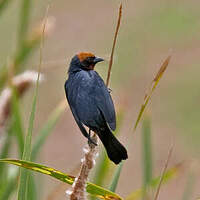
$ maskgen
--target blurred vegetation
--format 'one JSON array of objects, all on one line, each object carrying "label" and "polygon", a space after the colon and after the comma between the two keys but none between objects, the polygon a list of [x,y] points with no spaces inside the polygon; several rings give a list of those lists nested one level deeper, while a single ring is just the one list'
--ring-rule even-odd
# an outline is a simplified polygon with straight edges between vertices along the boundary
[{"label": "blurred vegetation", "polygon": [[[200,85],[198,76],[199,68],[200,22],[199,3],[184,1],[180,4],[176,1],[161,3],[157,1],[153,2],[149,8],[145,0],[143,6],[138,2],[134,3],[134,7],[138,6],[138,10],[133,11],[132,2],[124,3],[125,17],[120,31],[114,59],[114,67],[111,80],[113,88],[119,88],[117,92],[114,91],[114,96],[121,89],[125,99],[128,98],[127,106],[119,105],[120,110],[117,114],[118,125],[115,135],[120,133],[121,137],[129,137],[127,141],[130,150],[136,136],[132,137],[132,133],[126,135],[123,133],[124,127],[135,124],[135,129],[141,120],[142,130],[138,129],[135,133],[141,132],[141,142],[142,154],[137,155],[141,160],[140,168],[136,168],[133,160],[122,163],[118,166],[113,166],[108,159],[104,150],[100,150],[100,155],[95,169],[87,186],[87,190],[93,200],[99,197],[105,199],[113,198],[122,199],[121,194],[128,200],[143,199],[147,198],[152,199],[161,178],[160,172],[166,158],[162,156],[162,164],[158,163],[156,156],[159,151],[163,151],[162,146],[166,143],[160,140],[159,148],[154,146],[154,135],[166,128],[165,133],[169,130],[178,137],[174,143],[182,144],[188,151],[189,156],[183,157],[184,163],[175,159],[172,166],[163,174],[163,184],[167,184],[171,179],[176,183],[175,178],[180,177],[185,180],[185,184],[181,184],[182,188],[180,199],[187,200],[194,196],[197,183],[196,176],[196,167],[185,167],[185,162],[189,165],[193,165],[193,161],[188,159],[199,154],[199,115],[200,111],[199,100]],[[37,5],[32,0],[0,0],[0,27],[1,31],[0,76],[0,89],[2,94],[8,86],[12,94],[8,105],[10,112],[5,124],[0,126],[0,200],[8,200],[15,199],[26,200],[43,199],[43,189],[49,194],[48,186],[38,187],[39,179],[31,170],[50,176],[58,180],[71,185],[74,180],[74,176],[66,174],[45,165],[34,163],[40,159],[40,154],[62,115],[68,108],[65,101],[61,99],[59,103],[50,106],[54,109],[45,114],[45,119],[34,129],[35,124],[39,121],[37,113],[42,113],[37,107],[40,99],[38,95],[50,104],[53,102],[50,95],[57,96],[62,89],[55,83],[56,78],[46,85],[42,94],[38,93],[39,78],[34,91],[30,99],[22,96],[18,87],[12,83],[14,77],[35,66],[42,64],[37,57],[42,38],[47,36],[40,30],[41,22],[34,24],[33,17],[37,22],[44,14],[43,6],[45,9],[48,3],[44,1]],[[160,95],[159,99],[154,99],[151,107],[152,113],[147,115],[144,110],[154,91],[154,87],[144,98],[148,101],[143,104],[142,99],[148,84],[147,80],[152,80],[154,72],[160,69],[151,67],[168,54],[171,47],[173,56],[170,68],[155,96]],[[70,50],[68,56],[77,49],[89,47],[84,43],[74,42],[77,38],[68,36],[61,39],[57,33],[57,37],[45,57],[51,57],[50,61],[60,59],[57,52]],[[81,38],[86,35],[84,26],[77,23],[85,12],[83,2],[73,3],[69,5],[70,20],[64,20],[58,24],[82,33]],[[94,18],[92,22],[98,24],[100,28],[105,27],[103,42],[90,35],[92,34],[102,38],[100,29],[93,30],[87,35],[91,42],[85,41],[97,51],[97,47],[105,53],[105,45],[109,50],[111,43],[109,37],[113,30],[108,23],[100,22]],[[116,9],[116,2],[103,2],[98,4],[100,8],[109,9],[109,14],[105,14],[105,18],[109,16],[114,19],[112,15]],[[51,77],[52,69],[59,82],[63,71],[56,66],[57,71],[50,68],[43,72]],[[62,6],[66,4],[63,0],[53,13],[57,16],[62,10]],[[130,113],[132,108],[128,109],[130,105],[134,108],[137,107],[140,112],[137,122],[137,115]],[[94,5],[95,14],[91,11],[94,17],[103,11]],[[142,173],[139,181],[131,174],[136,170],[136,174]],[[70,23],[79,11],[80,16],[76,22]],[[105,77],[106,69],[96,69]],[[68,160],[70,167],[63,166],[68,174],[72,163]],[[134,151],[129,151],[130,159],[136,156]],[[132,189],[128,192],[122,191],[127,187]],[[4,163],[20,166],[20,169]],[[67,42],[58,42],[58,38]],[[52,167],[57,161],[52,160]],[[14,156],[14,160],[6,159]],[[137,98],[137,92],[142,94]],[[137,187],[141,181],[141,185],[138,190]],[[63,63],[64,71],[67,66]],[[55,1],[52,6],[57,7]],[[85,16],[91,25],[91,21]],[[24,107],[30,107],[27,111]],[[33,134],[37,129],[37,135]],[[194,152],[190,154],[191,148]],[[85,4],[91,3],[88,0]],[[154,83],[159,83],[154,79]],[[65,150],[70,152],[70,148]],[[131,165],[130,169],[126,165]],[[54,53],[55,57],[51,58]]]}]

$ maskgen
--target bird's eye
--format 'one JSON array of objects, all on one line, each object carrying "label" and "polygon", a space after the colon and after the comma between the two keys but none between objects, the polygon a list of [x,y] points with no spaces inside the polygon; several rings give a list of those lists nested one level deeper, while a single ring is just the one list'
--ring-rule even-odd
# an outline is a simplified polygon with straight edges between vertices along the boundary
[{"label": "bird's eye", "polygon": [[89,57],[86,59],[88,63],[92,63],[95,57]]},{"label": "bird's eye", "polygon": [[83,66],[86,67],[91,66],[89,65],[93,64],[94,58],[96,57],[87,57],[82,63]]}]

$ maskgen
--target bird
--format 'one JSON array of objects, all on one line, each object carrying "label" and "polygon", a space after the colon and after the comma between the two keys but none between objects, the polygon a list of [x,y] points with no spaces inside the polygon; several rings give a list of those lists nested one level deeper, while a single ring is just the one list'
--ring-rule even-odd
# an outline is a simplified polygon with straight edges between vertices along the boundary
[{"label": "bird", "polygon": [[[66,96],[68,103],[74,118],[80,130],[84,136],[88,139],[88,143],[96,144],[89,135],[91,130],[97,134],[104,146],[106,150],[108,156],[110,160],[116,164],[119,164],[122,160],[126,160],[128,156],[126,148],[122,145],[112,133],[116,128],[116,117],[114,105],[109,90],[100,76],[94,69],[95,65],[100,62],[104,61],[104,59],[95,56],[94,54],[86,52],[80,52],[73,57],[70,64],[68,71],[68,78],[64,85]],[[89,128],[89,133],[86,129],[85,126]]]}]

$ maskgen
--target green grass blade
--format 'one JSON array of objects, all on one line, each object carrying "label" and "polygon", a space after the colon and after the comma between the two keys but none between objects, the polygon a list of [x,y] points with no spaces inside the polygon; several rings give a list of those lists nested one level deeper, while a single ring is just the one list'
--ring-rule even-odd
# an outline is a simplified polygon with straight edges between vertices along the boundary
[{"label": "green grass blade", "polygon": [[[100,158],[97,164],[97,166],[95,172],[94,180],[93,181],[96,185],[103,186],[105,179],[110,167],[110,162],[106,153],[102,150],[100,154]],[[90,200],[95,200],[96,198],[92,196],[91,196]]]},{"label": "green grass blade", "polygon": [[39,45],[41,41],[42,37],[42,36],[43,35],[39,34],[37,35],[33,37],[33,36],[29,39],[27,39],[24,43],[23,47],[18,50],[16,54],[13,62],[14,64],[14,66],[17,72],[19,72],[19,71],[22,67],[22,66],[29,57],[33,52]]},{"label": "green grass blade", "polygon": [[153,93],[157,86],[159,82],[167,68],[168,65],[171,58],[171,56],[168,56],[166,60],[164,61],[155,77],[150,87],[150,91],[145,95],[144,102],[141,107],[136,122],[134,126],[134,131],[135,131],[140,121],[146,107],[148,103],[151,98]]},{"label": "green grass blade", "polygon": [[102,150],[100,157],[99,164],[98,162],[97,168],[95,172],[95,176],[93,181],[94,181],[95,184],[102,186],[105,178],[110,166],[110,162],[105,152],[103,151]]},{"label": "green grass blade", "polygon": [[22,125],[21,114],[20,115],[19,101],[15,90],[13,87],[12,92],[11,106],[12,110],[12,124],[13,132],[15,132],[18,144],[19,151],[20,157],[21,158],[23,153],[24,147],[24,133]]},{"label": "green grass blade", "polygon": [[[0,181],[1,179],[0,184],[0,197],[1,197],[6,188],[6,185],[8,180],[7,173],[7,169],[5,165],[5,164],[1,165],[0,166]],[[11,133],[13,132],[9,131],[8,131],[7,135],[4,141],[4,143],[1,149],[0,158],[0,159],[8,157],[8,155],[11,145]]]},{"label": "green grass blade", "polygon": [[158,186],[156,191],[155,194],[154,200],[158,200],[158,197],[160,192],[161,186],[163,182],[164,177],[169,163],[173,150],[173,145],[172,145],[169,150],[167,158],[163,169],[161,174],[161,178],[160,178]]},{"label": "green grass blade", "polygon": [[21,0],[21,7],[20,14],[19,25],[18,42],[18,47],[22,47],[24,45],[24,41],[25,41],[27,37],[27,33],[29,28],[30,21],[30,17],[31,5],[32,1],[30,0]]},{"label": "green grass blade", "polygon": [[[0,159],[1,164],[2,163],[6,163],[16,165],[20,167],[38,172],[43,174],[48,175],[63,182],[67,183],[71,185],[72,185],[76,177],[68,175],[55,169],[39,164],[31,162],[21,160],[7,159]],[[113,192],[96,185],[88,182],[87,184],[86,191],[92,195],[102,199],[109,200],[114,199],[119,200],[123,199],[120,196]]]},{"label": "green grass blade", "polygon": [[[41,41],[40,50],[40,56],[38,70],[39,71],[38,74],[36,85],[35,92],[32,105],[31,114],[29,119],[29,123],[27,135],[26,134],[24,149],[22,159],[24,160],[28,160],[28,162],[31,158],[31,152],[32,134],[35,116],[36,106],[39,85],[40,73],[42,62],[42,51],[43,45],[44,33],[46,25],[46,17],[48,13],[49,5],[48,7],[45,16],[45,21],[43,25]],[[23,169],[21,169],[20,172],[20,182],[18,192],[18,200],[28,200],[28,189],[29,183],[28,185],[29,179],[29,172]],[[26,2],[25,4],[27,5]]]},{"label": "green grass blade", "polygon": [[8,4],[9,4],[10,0],[0,0],[0,16],[5,9]]},{"label": "green grass blade", "polygon": [[37,191],[36,187],[35,178],[34,180],[34,176],[31,172],[29,179],[28,195],[28,197],[29,195],[28,200],[34,200],[38,199]]},{"label": "green grass blade", "polygon": [[[167,183],[170,180],[176,177],[177,177],[178,173],[180,173],[180,172],[182,168],[182,164],[183,163],[179,164],[171,168],[164,173],[163,180],[163,184]],[[129,194],[125,199],[128,200],[135,200],[140,199],[143,195],[145,191],[145,189],[143,186],[142,188],[135,191]],[[162,176],[159,176],[155,178],[150,181],[149,186],[152,189],[156,189],[159,184],[161,177]]]},{"label": "green grass blade", "polygon": [[122,161],[119,165],[118,167],[117,165],[117,167],[114,174],[110,187],[109,186],[110,191],[115,192],[116,189],[118,184],[119,179],[123,165],[123,163]]},{"label": "green grass blade", "polygon": [[27,200],[28,198],[28,194],[27,190],[28,192],[29,178],[29,172],[24,169],[20,169],[20,180],[18,192],[18,200]]},{"label": "green grass blade", "polygon": [[[179,174],[183,167],[183,164],[181,163],[179,164],[178,164],[166,171],[163,178],[163,183],[166,183],[173,178],[174,178]],[[153,179],[152,180],[150,183],[150,185],[152,188],[156,188],[158,185],[160,181],[161,177],[162,176],[159,176]]]},{"label": "green grass blade", "polygon": [[[13,60],[13,67],[15,72],[17,73],[22,69],[23,65],[29,57],[34,51],[38,46],[41,40],[41,35],[38,36],[30,40],[25,41],[23,48],[19,49],[16,54]],[[2,65],[0,69],[0,89],[2,89],[7,79],[8,75],[8,67],[6,65]]]},{"label": "green grass blade", "polygon": [[[29,121],[29,125],[27,135],[26,134],[24,149],[22,159],[25,160],[29,161],[31,156],[31,148],[32,134],[34,121],[36,108],[36,103],[38,91],[38,85],[37,83],[36,89],[32,105],[31,113]],[[29,175],[28,171],[21,169],[20,172],[20,181],[18,193],[18,200],[27,200],[28,198],[27,194],[28,195],[27,191],[28,187]],[[37,82],[38,84],[39,79],[38,78]]]},{"label": "green grass blade", "polygon": [[5,188],[2,192],[1,190],[0,196],[0,200],[9,200],[11,195],[12,195],[12,194],[17,188],[17,184],[18,180],[19,170],[12,166],[11,167],[7,167],[8,171],[7,177],[6,175],[7,181],[5,187]]},{"label": "green grass blade", "polygon": [[[114,192],[116,190],[119,179],[123,165],[123,162],[121,162],[117,167],[113,176],[109,189]],[[117,128],[115,132],[115,135],[119,133],[119,129],[122,123],[124,116],[124,112],[119,112],[117,116],[118,116],[118,124]]]},{"label": "green grass blade", "polygon": [[46,123],[42,129],[40,130],[35,142],[33,146],[32,152],[31,155],[31,159],[33,162],[36,158],[42,146],[51,132],[53,128],[57,122],[59,118],[63,112],[63,111],[67,109],[66,103],[66,100],[65,100],[61,102],[52,113],[48,119]]},{"label": "green grass blade", "polygon": [[143,167],[143,184],[145,188],[148,186],[152,179],[152,155],[151,138],[151,125],[150,118],[146,115],[143,121],[142,130],[142,147],[143,157],[142,155],[143,161],[142,165]]},{"label": "green grass blade", "polygon": [[[95,184],[102,186],[103,186],[103,183],[108,172],[110,167],[110,162],[107,155],[105,151],[102,151],[101,154],[100,159],[98,163],[96,171],[95,170],[95,175],[93,180]],[[117,113],[117,126],[115,131],[114,134],[117,135],[119,134],[119,131],[124,118],[124,110],[119,110]]]},{"label": "green grass blade", "polygon": [[18,171],[15,171],[17,172],[10,177],[9,178],[4,191],[2,192],[0,196],[0,200],[9,200],[11,195],[16,189],[18,177]]},{"label": "green grass blade", "polygon": [[[0,159],[5,158],[8,156],[8,153],[10,149],[11,141],[11,130],[9,130],[7,134],[2,148],[1,147]],[[0,167],[0,174],[1,172],[1,165]]]}]

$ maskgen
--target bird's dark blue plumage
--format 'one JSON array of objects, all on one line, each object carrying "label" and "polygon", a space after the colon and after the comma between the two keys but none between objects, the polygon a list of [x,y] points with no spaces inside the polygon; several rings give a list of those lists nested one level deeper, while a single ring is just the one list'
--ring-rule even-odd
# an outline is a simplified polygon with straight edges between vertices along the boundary
[{"label": "bird's dark blue plumage", "polygon": [[[103,60],[92,55],[84,57],[84,55],[78,56],[77,54],[72,60],[70,66],[68,73],[69,73],[69,77],[65,84],[66,96],[70,107],[74,117],[80,129],[84,136],[88,138],[89,135],[83,125],[88,127],[97,133],[106,148],[109,157],[117,164],[123,159],[127,159],[127,153],[124,147],[119,143],[110,130],[116,130],[116,118],[114,106],[111,96],[104,82],[97,72],[93,70],[95,64]],[[109,148],[113,148],[116,152],[109,151],[108,153]],[[116,150],[117,146],[119,148]],[[108,141],[112,141],[109,143]],[[83,58],[83,60],[80,59]],[[114,156],[114,158],[111,157]]]},{"label": "bird's dark blue plumage", "polygon": [[73,114],[80,120],[80,122],[89,127],[96,129],[100,126],[104,126],[106,120],[109,126],[114,131],[116,127],[116,120],[114,106],[110,95],[103,81],[100,77],[94,70],[86,71],[82,70],[76,73],[70,74],[69,78],[65,85],[65,88],[67,92],[68,100],[71,104],[72,109],[77,107],[80,109],[76,109]]}]

